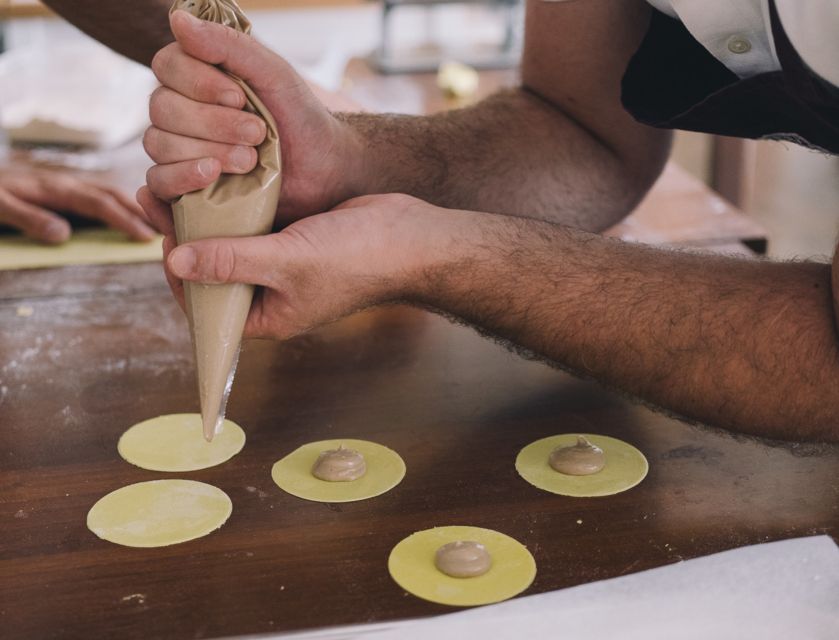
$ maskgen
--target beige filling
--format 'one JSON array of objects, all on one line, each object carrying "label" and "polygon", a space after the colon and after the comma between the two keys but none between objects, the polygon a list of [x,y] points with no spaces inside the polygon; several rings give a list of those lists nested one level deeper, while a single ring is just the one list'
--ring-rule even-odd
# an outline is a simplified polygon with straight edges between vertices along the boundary
[{"label": "beige filling", "polygon": [[[263,143],[257,148],[258,160],[256,167],[247,175],[222,174],[214,183],[202,190],[184,195],[172,204],[177,238],[179,244],[207,238],[265,235],[271,231],[280,194],[281,161],[277,129],[274,119],[259,99],[241,80],[234,78],[245,92],[247,99],[245,110],[259,115],[267,124],[267,134]],[[204,437],[210,441],[222,425],[227,397],[231,387],[243,331],[254,294],[254,286],[242,284],[206,284],[185,282],[186,307],[195,353]],[[175,0],[171,10],[183,9],[202,19],[227,25],[245,33],[250,33],[250,23],[233,0]]]},{"label": "beige filling", "polygon": [[582,476],[594,474],[599,472],[605,467],[605,458],[603,450],[590,442],[583,436],[577,436],[576,445],[556,447],[551,453],[549,459],[550,466],[556,471],[568,475]]},{"label": "beige filling", "polygon": [[365,475],[367,470],[364,456],[356,450],[344,448],[342,443],[339,448],[325,451],[321,453],[312,468],[312,474],[319,479],[331,482],[344,482],[353,481]]},{"label": "beige filling", "polygon": [[449,576],[457,578],[470,578],[480,576],[486,573],[492,567],[492,558],[484,545],[474,541],[456,541],[440,546],[435,555],[435,565],[439,571]]}]

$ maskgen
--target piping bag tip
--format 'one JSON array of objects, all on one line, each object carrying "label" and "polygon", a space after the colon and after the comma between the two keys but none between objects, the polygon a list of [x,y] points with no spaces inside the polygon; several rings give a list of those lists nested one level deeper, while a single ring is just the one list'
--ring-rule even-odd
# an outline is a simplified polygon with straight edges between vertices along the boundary
[{"label": "piping bag tip", "polygon": [[223,428],[223,424],[225,417],[225,409],[224,404],[216,416],[208,415],[202,415],[203,431],[204,438],[208,443],[212,441],[214,437],[222,432]]},{"label": "piping bag tip", "polygon": [[215,433],[215,421],[208,420],[208,416],[203,416],[203,435],[205,440],[209,443],[211,443],[214,437]]},{"label": "piping bag tip", "polygon": [[204,438],[208,443],[213,441],[214,436],[222,433],[226,413],[226,409],[236,371],[241,350],[241,344],[239,344],[234,354],[232,364],[228,373],[222,395],[219,405],[214,413],[205,410],[202,401],[202,421]]}]

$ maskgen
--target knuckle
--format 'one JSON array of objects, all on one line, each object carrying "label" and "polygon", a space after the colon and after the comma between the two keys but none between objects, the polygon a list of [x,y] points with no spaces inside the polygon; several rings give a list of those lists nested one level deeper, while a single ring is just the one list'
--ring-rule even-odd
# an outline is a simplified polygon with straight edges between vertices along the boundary
[{"label": "knuckle", "polygon": [[116,198],[105,192],[100,192],[94,196],[95,200],[95,206],[103,216],[114,214],[119,210],[119,204]]},{"label": "knuckle", "polygon": [[192,96],[198,100],[202,100],[206,98],[206,92],[207,84],[202,76],[199,74],[195,75],[192,81]]},{"label": "knuckle", "polygon": [[229,28],[224,30],[224,38],[225,42],[229,49],[227,50],[236,50],[237,47],[240,46],[240,40],[243,34],[239,31],[235,29]]},{"label": "knuckle", "polygon": [[39,185],[41,193],[71,199],[75,201],[79,199],[79,193],[82,188],[82,182],[76,177],[64,174],[60,174],[50,178],[39,178]]},{"label": "knuckle", "polygon": [[4,217],[8,215],[7,209],[10,207],[10,200],[7,192],[2,188],[0,188],[0,220],[4,219]]},{"label": "knuckle", "polygon": [[108,194],[92,192],[89,197],[89,201],[88,206],[90,214],[101,220],[109,220],[115,217],[116,207],[117,203],[115,199]]},{"label": "knuckle", "polygon": [[402,209],[410,208],[416,203],[416,199],[412,196],[402,193],[394,193],[385,195],[381,198],[380,203],[385,206]]},{"label": "knuckle", "polygon": [[164,199],[168,198],[169,194],[165,192],[163,177],[161,175],[161,167],[158,165],[154,165],[147,170],[146,175],[146,183],[151,193],[157,197]]},{"label": "knuckle", "polygon": [[157,87],[152,93],[149,100],[149,116],[152,123],[159,126],[166,111],[165,103],[168,90],[164,87]]},{"label": "knuckle", "polygon": [[168,66],[166,60],[168,56],[168,47],[164,47],[156,52],[152,59],[150,67],[157,78],[161,81],[165,71]]},{"label": "knuckle", "polygon": [[211,274],[214,280],[221,282],[227,282],[234,276],[236,265],[236,254],[231,244],[220,242],[215,245]]},{"label": "knuckle", "polygon": [[38,176],[39,185],[44,189],[54,188],[63,190],[70,189],[78,185],[79,181],[77,177],[64,173],[57,173],[54,175],[49,176],[45,174]]},{"label": "knuckle", "polygon": [[158,155],[160,138],[159,131],[156,127],[152,126],[145,130],[142,141],[143,147],[146,152],[154,161]]},{"label": "knuckle", "polygon": [[173,67],[174,50],[177,45],[172,43],[159,50],[154,56],[151,63],[151,68],[157,78],[163,83],[165,83]]}]

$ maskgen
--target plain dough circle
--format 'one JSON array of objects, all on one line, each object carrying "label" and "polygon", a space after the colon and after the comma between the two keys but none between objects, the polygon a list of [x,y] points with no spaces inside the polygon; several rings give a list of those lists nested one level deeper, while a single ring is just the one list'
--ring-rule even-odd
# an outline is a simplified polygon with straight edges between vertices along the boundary
[{"label": "plain dough circle", "polygon": [[[350,439],[334,439],[310,443],[300,447],[274,464],[271,474],[274,481],[281,489],[297,497],[317,502],[336,503],[356,501],[370,498],[383,494],[399,484],[404,477],[406,470],[405,463],[396,452],[384,446],[369,441]],[[353,481],[347,482],[332,482],[319,479],[312,474],[312,468],[319,455],[325,450],[336,449],[341,445],[359,452],[364,456],[367,468],[365,475]]]},{"label": "plain dough circle", "polygon": [[118,444],[118,451],[127,462],[148,470],[170,472],[183,472],[204,469],[218,465],[230,459],[242,449],[245,443],[245,432],[231,420],[224,420],[222,431],[209,443],[204,439],[201,415],[195,413],[165,415],[143,421],[129,428],[121,437]]},{"label": "plain dough circle", "polygon": [[168,546],[202,537],[221,527],[232,513],[232,504],[230,499],[222,490],[207,484],[190,480],[168,479],[132,484],[109,493],[94,504],[87,515],[87,526],[98,537],[117,544],[132,547],[155,547]]},{"label": "plain dough circle", "polygon": [[515,465],[520,476],[537,488],[556,494],[574,497],[596,497],[612,495],[625,491],[637,485],[646,477],[648,470],[648,463],[644,455],[635,447],[625,442],[608,436],[583,434],[589,441],[602,449],[605,457],[605,465],[602,470],[594,474],[583,476],[565,475],[554,470],[548,462],[550,454],[557,446],[574,446],[578,434],[562,434],[541,439],[526,446],[518,454]]},{"label": "plain dough circle", "polygon": [[[441,604],[455,606],[478,606],[499,602],[514,597],[529,587],[536,577],[536,565],[533,557],[525,546],[509,536],[493,530],[469,526],[444,526],[421,531],[408,536],[396,545],[391,552],[388,561],[388,571],[396,583],[405,590],[422,599]],[[435,567],[435,554],[442,545],[459,540],[473,541],[484,545],[492,558],[492,566],[484,575],[468,578],[454,578],[443,573]]]}]

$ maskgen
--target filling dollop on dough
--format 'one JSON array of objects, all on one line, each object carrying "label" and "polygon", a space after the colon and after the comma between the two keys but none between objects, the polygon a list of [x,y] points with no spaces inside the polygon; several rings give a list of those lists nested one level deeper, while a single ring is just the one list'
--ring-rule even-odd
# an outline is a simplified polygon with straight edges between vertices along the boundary
[{"label": "filling dollop on dough", "polygon": [[603,450],[590,442],[583,436],[578,436],[576,445],[558,447],[552,451],[549,457],[549,464],[556,471],[563,474],[579,476],[595,474],[602,470],[605,464],[605,458]]},{"label": "filling dollop on dough", "polygon": [[322,480],[332,482],[346,482],[355,480],[365,475],[367,469],[364,456],[358,451],[346,448],[340,445],[338,449],[324,451],[320,454],[312,468],[312,474]]},{"label": "filling dollop on dough", "polygon": [[456,541],[440,546],[435,555],[435,565],[439,571],[449,576],[457,578],[468,578],[480,576],[488,572],[492,565],[492,558],[484,545],[473,541]]}]

